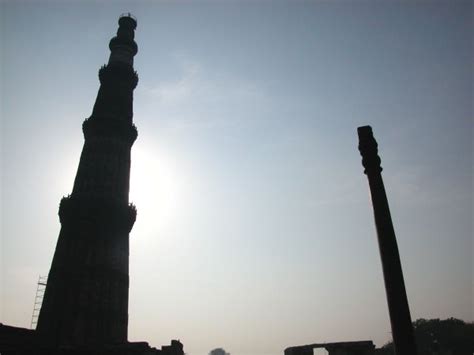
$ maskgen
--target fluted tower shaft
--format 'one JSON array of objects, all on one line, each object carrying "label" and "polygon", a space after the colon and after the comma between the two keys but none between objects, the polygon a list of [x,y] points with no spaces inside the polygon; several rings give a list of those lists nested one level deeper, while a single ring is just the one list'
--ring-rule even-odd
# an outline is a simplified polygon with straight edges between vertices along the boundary
[{"label": "fluted tower shaft", "polygon": [[99,70],[100,86],[92,115],[83,122],[83,131],[85,140],[72,192],[69,196],[61,200],[59,211],[61,229],[51,267],[37,327],[38,333],[50,343],[58,345],[83,345],[123,343],[127,341],[129,270],[129,234],[136,218],[135,207],[129,204],[129,187],[131,148],[137,136],[137,131],[133,123],[133,91],[139,80],[133,66],[133,59],[138,49],[133,37],[137,22],[129,15],[120,17],[118,33],[109,43],[111,53],[108,63]]}]

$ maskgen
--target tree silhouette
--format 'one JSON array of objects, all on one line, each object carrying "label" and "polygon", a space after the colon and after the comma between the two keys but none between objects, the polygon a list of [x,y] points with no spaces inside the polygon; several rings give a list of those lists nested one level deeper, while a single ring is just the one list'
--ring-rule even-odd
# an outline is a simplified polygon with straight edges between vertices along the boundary
[{"label": "tree silhouette", "polygon": [[[419,355],[429,355],[441,352],[448,352],[454,355],[462,355],[467,354],[472,355],[474,352],[474,323],[467,323],[461,320],[454,318],[450,318],[445,320],[435,319],[419,319],[413,322],[414,331]],[[389,342],[382,347],[393,354],[393,343]]]},{"label": "tree silhouette", "polygon": [[209,355],[230,355],[230,354],[226,352],[223,348],[218,348],[211,350],[209,353]]}]

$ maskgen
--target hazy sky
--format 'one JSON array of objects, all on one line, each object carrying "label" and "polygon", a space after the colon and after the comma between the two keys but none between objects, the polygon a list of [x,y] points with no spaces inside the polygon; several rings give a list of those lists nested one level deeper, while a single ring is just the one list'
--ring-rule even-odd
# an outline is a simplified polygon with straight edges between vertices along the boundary
[{"label": "hazy sky", "polygon": [[390,339],[390,325],[367,182],[357,147],[357,126],[371,124],[379,144],[385,181],[403,265],[412,318],[456,317],[473,322],[473,72],[473,4],[468,1],[160,1],[115,2],[111,1],[1,1],[1,12],[1,207],[0,322],[29,328],[38,275],[48,274],[60,226],[57,214],[60,197],[70,194],[83,143],[81,124],[91,113],[99,85],[97,72],[109,57],[108,41],[116,34],[118,15],[130,11],[138,18],[136,68],[140,77],[134,100],[135,121],[140,134],[132,150],[131,200],[137,205],[138,217],[131,234],[129,340],[145,340],[154,346],[167,345],[172,338],[181,339],[189,355],[205,355],[214,347],[223,347],[233,355],[282,355],[284,347],[306,343],[373,339],[379,346]]}]

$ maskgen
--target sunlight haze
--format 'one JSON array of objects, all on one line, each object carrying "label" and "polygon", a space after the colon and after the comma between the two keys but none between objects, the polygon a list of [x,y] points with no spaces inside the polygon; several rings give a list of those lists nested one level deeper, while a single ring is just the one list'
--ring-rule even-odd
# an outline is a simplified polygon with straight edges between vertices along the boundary
[{"label": "sunlight haze", "polygon": [[132,149],[130,199],[137,207],[137,219],[130,235],[129,339],[159,347],[180,338],[188,355],[205,355],[220,346],[232,355],[282,355],[286,347],[311,343],[370,340],[380,347],[392,338],[368,185],[358,149],[357,126],[372,125],[379,146],[384,178],[402,262],[412,319],[454,317],[473,322],[473,115],[472,62],[473,4],[468,1],[91,1],[4,1],[0,2],[1,100],[0,323],[29,328],[38,276],[48,274],[60,227],[57,214],[60,200],[71,192],[84,140],[80,125],[91,114],[99,86],[98,70],[109,59],[109,40],[116,34],[119,14],[130,11],[137,19],[135,68],[140,78],[134,94],[134,119],[139,135]]}]

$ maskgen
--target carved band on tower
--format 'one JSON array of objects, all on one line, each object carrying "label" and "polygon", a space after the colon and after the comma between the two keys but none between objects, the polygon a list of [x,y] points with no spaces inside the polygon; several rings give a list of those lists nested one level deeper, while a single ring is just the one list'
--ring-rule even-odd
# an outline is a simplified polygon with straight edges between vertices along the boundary
[{"label": "carved band on tower", "polygon": [[133,67],[133,59],[138,49],[133,34],[138,22],[128,13],[120,17],[117,35],[111,39],[109,46],[111,52],[108,63],[99,70],[100,87],[91,116],[83,122],[83,131],[85,140],[72,193],[61,200],[59,211],[61,227],[37,326],[38,333],[51,344],[66,345],[118,344],[127,342],[129,273],[129,234],[137,217],[135,207],[129,203],[129,187],[131,156],[131,148],[137,136],[137,130],[133,123],[133,91],[139,79]]}]

